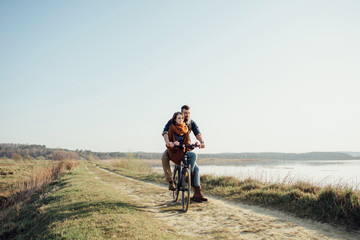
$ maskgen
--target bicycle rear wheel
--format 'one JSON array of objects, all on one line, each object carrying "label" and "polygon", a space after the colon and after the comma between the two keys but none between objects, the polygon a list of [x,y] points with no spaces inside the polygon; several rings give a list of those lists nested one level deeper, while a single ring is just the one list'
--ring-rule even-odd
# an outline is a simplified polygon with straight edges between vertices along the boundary
[{"label": "bicycle rear wheel", "polygon": [[190,202],[191,188],[191,183],[190,170],[189,168],[185,168],[183,169],[182,178],[182,208],[183,212],[187,212],[189,207]]},{"label": "bicycle rear wheel", "polygon": [[180,168],[179,166],[175,165],[173,173],[173,180],[176,187],[176,191],[175,189],[172,194],[173,198],[173,200],[175,203],[178,199],[179,194],[180,182],[179,176]]}]

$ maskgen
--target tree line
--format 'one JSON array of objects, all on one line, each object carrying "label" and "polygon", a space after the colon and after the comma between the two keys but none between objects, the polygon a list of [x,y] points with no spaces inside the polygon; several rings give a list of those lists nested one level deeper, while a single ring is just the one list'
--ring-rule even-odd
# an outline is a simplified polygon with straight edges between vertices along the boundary
[{"label": "tree line", "polygon": [[0,158],[8,158],[16,160],[16,161],[21,160],[31,160],[36,159],[40,160],[49,159],[55,160],[72,159],[79,159],[79,155],[76,152],[64,149],[54,149],[48,148],[44,145],[26,144],[0,144]]},{"label": "tree line", "polygon": [[[53,148],[48,148],[44,145],[28,144],[0,144],[0,158],[11,158],[15,160],[26,159],[51,159],[55,160],[68,159],[111,159],[126,158],[149,159],[160,159],[163,153],[137,152],[95,152],[87,150],[72,150]],[[286,160],[343,160],[360,159],[359,157],[354,157],[346,153],[340,152],[320,152],[298,153],[280,153],[274,152],[252,153],[248,153],[230,153],[208,154],[198,154],[200,158],[234,159],[263,159]]]},{"label": "tree line", "polygon": [[127,158],[152,159],[162,158],[160,153],[155,153],[137,152],[133,153],[125,152],[94,152],[87,150],[71,150],[55,148],[48,148],[44,145],[28,144],[12,144],[2,143],[0,146],[0,158],[7,158],[17,160],[26,160],[37,159],[41,160],[46,159],[58,160],[67,159],[104,159]]}]

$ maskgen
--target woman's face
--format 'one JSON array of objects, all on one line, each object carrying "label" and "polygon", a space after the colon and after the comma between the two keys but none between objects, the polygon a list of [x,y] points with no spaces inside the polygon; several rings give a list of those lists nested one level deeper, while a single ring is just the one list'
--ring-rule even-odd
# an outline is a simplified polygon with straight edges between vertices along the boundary
[{"label": "woman's face", "polygon": [[183,115],[182,114],[178,114],[176,117],[175,122],[178,124],[182,124],[183,122]]}]

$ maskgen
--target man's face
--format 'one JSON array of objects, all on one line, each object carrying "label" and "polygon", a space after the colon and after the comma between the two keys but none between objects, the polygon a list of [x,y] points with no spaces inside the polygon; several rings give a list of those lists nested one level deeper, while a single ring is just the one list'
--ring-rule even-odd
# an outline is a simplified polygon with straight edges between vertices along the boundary
[{"label": "man's face", "polygon": [[184,121],[187,122],[188,122],[188,121],[190,118],[190,109],[186,110],[187,109],[183,109],[182,112],[184,116]]}]

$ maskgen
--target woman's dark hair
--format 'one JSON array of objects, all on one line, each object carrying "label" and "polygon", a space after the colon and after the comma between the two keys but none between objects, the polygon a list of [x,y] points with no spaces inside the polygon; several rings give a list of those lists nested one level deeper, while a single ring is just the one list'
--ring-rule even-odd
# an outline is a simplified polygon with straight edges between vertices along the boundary
[{"label": "woman's dark hair", "polygon": [[173,115],[172,120],[172,124],[176,125],[174,124],[176,124],[176,118],[178,114],[179,116],[179,114],[183,116],[183,118],[184,118],[183,114],[180,112],[175,112]]}]

